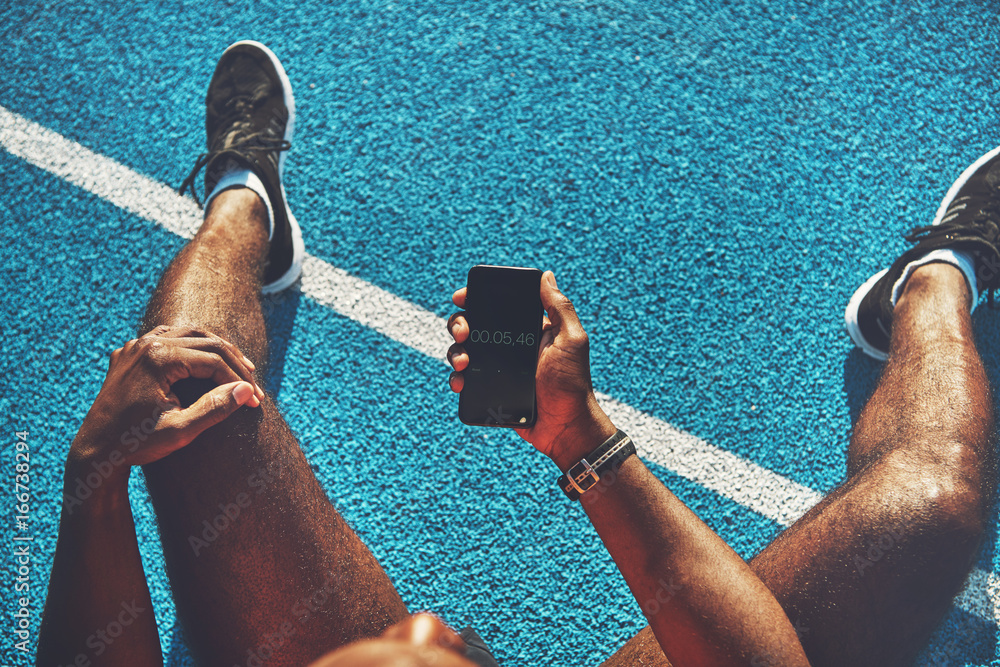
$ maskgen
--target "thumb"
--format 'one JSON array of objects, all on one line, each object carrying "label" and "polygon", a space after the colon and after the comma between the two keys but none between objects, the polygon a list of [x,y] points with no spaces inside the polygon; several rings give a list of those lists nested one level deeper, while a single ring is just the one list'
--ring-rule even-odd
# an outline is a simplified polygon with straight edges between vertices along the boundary
[{"label": "thumb", "polygon": [[557,333],[563,331],[567,331],[571,333],[583,333],[583,329],[572,303],[557,287],[554,275],[551,271],[546,271],[543,275],[541,280],[540,295],[543,306]]},{"label": "thumb", "polygon": [[253,386],[244,381],[237,381],[216,387],[202,396],[193,404],[185,409],[173,412],[171,416],[173,426],[184,433],[184,439],[189,442],[205,430],[223,421],[243,405],[247,403],[254,394]]}]

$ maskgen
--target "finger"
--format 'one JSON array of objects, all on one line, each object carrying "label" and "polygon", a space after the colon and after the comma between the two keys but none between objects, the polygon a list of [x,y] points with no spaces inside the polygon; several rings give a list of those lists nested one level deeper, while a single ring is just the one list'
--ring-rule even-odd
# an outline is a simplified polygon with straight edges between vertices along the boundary
[{"label": "finger", "polygon": [[213,353],[224,359],[240,378],[251,384],[254,390],[254,398],[250,402],[251,407],[257,407],[264,396],[264,392],[253,375],[256,366],[233,344],[216,334],[192,327],[175,327],[161,325],[154,328],[140,340],[126,342],[126,348],[130,349],[141,343],[184,347]]},{"label": "finger", "polygon": [[248,358],[233,344],[220,336],[204,330],[192,327],[172,327],[165,325],[159,325],[147,334],[163,339],[179,340],[196,338],[209,340],[230,350],[231,354],[240,360],[252,370],[256,369],[252,361]]},{"label": "finger", "polygon": [[123,352],[124,346],[112,351],[109,356],[109,368],[116,363],[121,356]]},{"label": "finger", "polygon": [[540,293],[542,304],[558,336],[565,334],[576,337],[586,335],[571,301],[557,287],[554,275],[551,271],[546,271],[541,279]]},{"label": "finger", "polygon": [[209,335],[204,330],[189,326],[180,326],[158,325],[147,333],[147,335],[165,338],[176,338],[203,337]]},{"label": "finger", "polygon": [[[239,381],[247,382],[255,392],[248,403],[252,407],[256,407],[261,403],[252,380],[247,380],[219,354],[183,347],[163,346],[154,358],[164,369],[167,386],[172,385],[179,380],[190,377],[204,379],[210,379],[218,385]],[[242,371],[246,373],[245,367],[239,366]]]},{"label": "finger", "polygon": [[190,343],[192,339],[209,341],[217,346],[226,348],[232,356],[238,359],[251,370],[255,370],[255,366],[251,360],[245,356],[237,346],[219,335],[199,329],[190,327],[175,328],[165,327],[157,327],[153,332],[162,332],[155,335],[162,339],[169,339],[173,341],[182,341],[186,344]]},{"label": "finger", "polygon": [[463,313],[456,313],[451,315],[448,321],[448,329],[457,343],[464,343],[467,339],[469,335],[469,328],[468,323]]},{"label": "finger", "polygon": [[464,309],[465,307],[467,292],[467,287],[463,287],[454,292],[452,299],[454,304],[458,307]]},{"label": "finger", "polygon": [[449,377],[449,386],[453,392],[460,393],[464,386],[464,377],[461,372],[453,371]]},{"label": "finger", "polygon": [[550,329],[544,330],[540,338],[538,350],[539,359],[547,348],[554,342],[556,331],[552,328],[548,328]]},{"label": "finger", "polygon": [[469,363],[469,358],[463,346],[456,343],[451,346],[448,351],[447,356],[448,361],[456,371],[464,371],[467,367]]},{"label": "finger", "polygon": [[223,421],[243,405],[247,405],[255,398],[252,385],[241,380],[216,387],[199,398],[196,402],[186,409],[165,412],[161,418],[160,425],[167,430],[176,432],[178,436],[171,441],[171,452],[188,444],[205,430]]},{"label": "finger", "polygon": [[173,331],[180,330],[184,330],[177,327],[173,327],[169,325],[158,325],[144,334],[144,335],[149,336],[154,336],[158,337],[160,336],[169,335]]},{"label": "finger", "polygon": [[236,346],[217,336],[209,335],[203,337],[193,337],[169,338],[166,344],[218,354],[244,380],[254,385],[255,393],[258,398],[263,398],[263,391],[256,382],[252,372],[256,369],[251,361],[244,356]]}]

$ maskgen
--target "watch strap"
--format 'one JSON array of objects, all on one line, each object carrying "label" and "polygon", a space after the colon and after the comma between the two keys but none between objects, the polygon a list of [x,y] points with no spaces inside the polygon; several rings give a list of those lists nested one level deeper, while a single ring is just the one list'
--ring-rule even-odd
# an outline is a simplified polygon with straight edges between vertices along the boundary
[{"label": "watch strap", "polygon": [[629,436],[619,429],[617,432],[586,457],[582,459],[557,479],[558,485],[571,500],[577,500],[588,490],[599,482],[602,474],[611,471],[615,473],[626,459],[637,452],[634,444]]}]

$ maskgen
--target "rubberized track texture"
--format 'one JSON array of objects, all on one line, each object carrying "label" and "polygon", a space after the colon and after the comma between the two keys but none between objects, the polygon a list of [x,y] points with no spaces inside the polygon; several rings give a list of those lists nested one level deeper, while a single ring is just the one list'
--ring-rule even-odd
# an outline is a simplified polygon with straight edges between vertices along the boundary
[{"label": "rubberized track texture", "polygon": [[[19,609],[13,536],[31,536],[28,573],[32,652],[57,534],[62,466],[68,447],[102,382],[108,353],[130,338],[159,274],[199,222],[198,207],[173,193],[203,146],[203,97],[217,56],[236,39],[261,40],[281,57],[297,93],[297,135],[286,166],[286,187],[309,253],[302,282],[271,307],[275,362],[268,383],[324,486],[394,579],[410,609],[432,609],[455,626],[476,626],[505,665],[596,665],[645,624],[639,610],[581,510],[560,497],[555,468],[510,432],[463,427],[446,384],[444,319],[470,265],[485,263],[552,268],[591,334],[594,380],[604,402],[656,474],[742,555],[749,558],[820,497],[843,481],[850,426],[876,382],[880,366],[854,350],[842,329],[842,311],[853,289],[905,248],[900,233],[929,221],[948,186],[967,164],[997,144],[996,3],[755,1],[662,3],[621,0],[288,3],[135,1],[127,4],[11,2],[0,8],[0,172],[3,176],[0,236],[0,412],[3,416],[3,540],[3,664],[29,664],[32,656],[15,650],[12,614]],[[968,584],[919,660],[920,665],[985,665],[997,658],[995,521]],[[167,665],[190,664],[164,573],[155,524],[139,471],[131,479],[132,501]],[[14,433],[23,429],[31,442],[31,512],[23,530],[14,519]],[[973,322],[994,386],[1000,369],[997,314],[981,307]],[[359,450],[364,452],[350,468],[336,463]]]}]

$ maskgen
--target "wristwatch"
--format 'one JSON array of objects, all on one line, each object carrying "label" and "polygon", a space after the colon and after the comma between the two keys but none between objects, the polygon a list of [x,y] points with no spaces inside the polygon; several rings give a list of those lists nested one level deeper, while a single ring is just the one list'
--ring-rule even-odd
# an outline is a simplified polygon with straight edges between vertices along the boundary
[{"label": "wristwatch", "polygon": [[558,478],[557,483],[571,500],[577,500],[588,490],[600,481],[601,475],[608,471],[616,472],[625,460],[630,456],[637,453],[630,436],[619,430],[596,449]]}]

